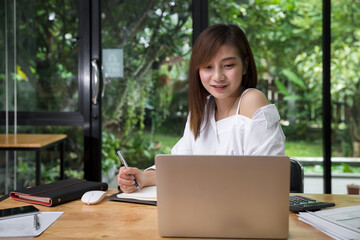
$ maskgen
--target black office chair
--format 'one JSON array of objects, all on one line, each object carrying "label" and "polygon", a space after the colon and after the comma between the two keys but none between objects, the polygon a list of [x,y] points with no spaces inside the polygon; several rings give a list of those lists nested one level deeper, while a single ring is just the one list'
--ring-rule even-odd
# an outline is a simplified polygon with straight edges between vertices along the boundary
[{"label": "black office chair", "polygon": [[291,169],[290,170],[290,192],[293,193],[303,193],[304,191],[304,182],[303,184],[304,178],[304,172],[302,164],[294,158],[290,158]]}]

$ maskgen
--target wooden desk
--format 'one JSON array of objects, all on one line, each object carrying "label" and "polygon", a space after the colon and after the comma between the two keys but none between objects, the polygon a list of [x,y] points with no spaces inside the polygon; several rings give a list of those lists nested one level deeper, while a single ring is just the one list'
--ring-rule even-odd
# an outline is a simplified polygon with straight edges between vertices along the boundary
[{"label": "wooden desk", "polygon": [[[164,239],[180,239],[178,238],[161,238],[158,233],[157,210],[156,206],[117,202],[105,200],[97,205],[86,205],[79,200],[67,203],[52,208],[36,205],[40,210],[45,212],[52,211],[60,211],[64,213],[57,221],[38,237],[40,239],[97,239],[103,238],[114,239]],[[289,239],[331,239],[331,238],[310,226],[298,220],[296,214],[289,212]],[[360,196],[352,195],[336,195],[314,194],[304,194],[302,195],[312,197],[318,200],[335,202],[338,207],[356,205],[360,204]],[[9,198],[0,203],[1,208],[6,208],[29,205]],[[113,189],[108,191],[109,195],[117,191]]]},{"label": "wooden desk", "polygon": [[36,151],[36,185],[40,184],[41,173],[40,156],[40,150],[51,147],[59,143],[60,159],[60,179],[64,179],[64,142],[68,136],[65,134],[0,134],[0,150],[25,151]]}]

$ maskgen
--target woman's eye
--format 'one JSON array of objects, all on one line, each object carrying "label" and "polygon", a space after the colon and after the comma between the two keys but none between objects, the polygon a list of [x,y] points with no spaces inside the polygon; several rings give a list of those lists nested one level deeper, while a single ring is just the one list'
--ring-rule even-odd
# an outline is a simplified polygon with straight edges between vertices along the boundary
[{"label": "woman's eye", "polygon": [[228,64],[224,65],[224,67],[229,68],[233,67],[235,64]]}]

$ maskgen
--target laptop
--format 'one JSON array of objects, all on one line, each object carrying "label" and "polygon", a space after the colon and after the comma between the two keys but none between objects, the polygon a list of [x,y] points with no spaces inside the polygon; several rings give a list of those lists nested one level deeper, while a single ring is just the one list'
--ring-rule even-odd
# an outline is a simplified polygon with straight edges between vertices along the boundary
[{"label": "laptop", "polygon": [[159,234],[163,237],[195,237],[218,238],[288,238],[290,172],[290,159],[286,156],[248,156],[194,155],[170,155],[162,154],[155,157],[157,184],[158,226]]}]

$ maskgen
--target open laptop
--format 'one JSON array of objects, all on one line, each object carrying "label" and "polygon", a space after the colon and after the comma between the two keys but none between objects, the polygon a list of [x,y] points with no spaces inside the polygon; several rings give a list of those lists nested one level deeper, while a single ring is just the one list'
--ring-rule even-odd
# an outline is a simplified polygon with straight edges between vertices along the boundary
[{"label": "open laptop", "polygon": [[157,185],[158,224],[159,234],[164,237],[201,237],[224,238],[288,238],[290,166],[289,156],[251,156],[191,155],[158,155],[155,157]]}]

